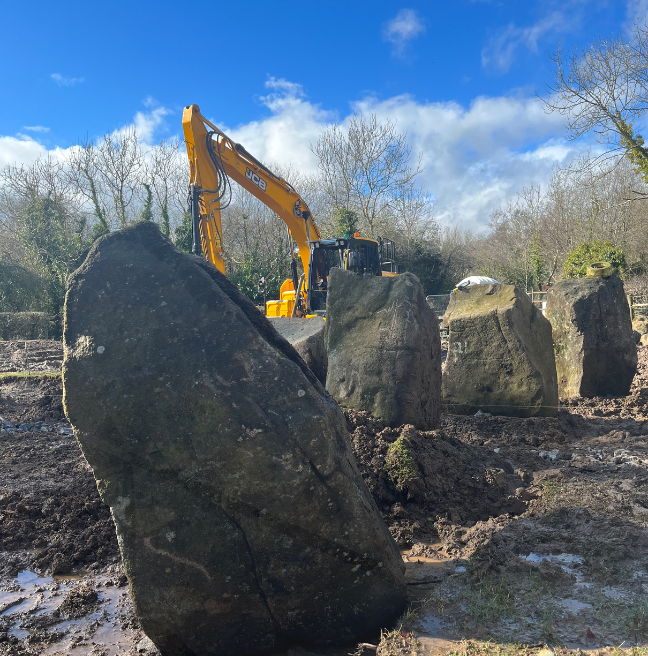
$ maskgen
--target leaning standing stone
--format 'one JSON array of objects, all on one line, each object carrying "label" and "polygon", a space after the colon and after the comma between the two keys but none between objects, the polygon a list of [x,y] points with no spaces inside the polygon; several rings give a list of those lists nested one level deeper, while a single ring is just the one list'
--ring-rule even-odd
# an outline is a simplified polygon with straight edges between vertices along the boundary
[{"label": "leaning standing stone", "polygon": [[624,396],[629,394],[631,384],[637,369],[637,352],[629,309],[622,282],[617,274],[607,277],[589,277],[567,280],[556,284],[547,295],[546,315],[552,324],[556,356],[559,390],[562,397]]},{"label": "leaning standing stone", "polygon": [[479,410],[493,414],[519,417],[542,416],[553,416],[557,413],[558,399],[556,368],[553,351],[551,325],[533,304],[527,294],[512,285],[491,284],[473,286],[453,292],[443,321],[449,328],[449,350],[443,374],[443,400],[446,412],[456,414],[473,414]]},{"label": "leaning standing stone", "polygon": [[352,640],[391,623],[406,601],[400,556],[354,463],[343,415],[298,355],[244,296],[206,260],[179,253],[151,222],[146,222],[99,239],[70,281],[65,307],[64,403],[84,454],[93,468],[100,494],[111,509],[136,611],[144,630],[165,655],[258,654],[289,640],[323,644]]},{"label": "leaning standing stone", "polygon": [[335,267],[330,271],[328,284],[326,341],[328,356],[327,389],[341,405],[357,410],[364,410],[387,425],[395,427],[409,423],[422,430],[432,429],[438,424],[440,408],[441,359],[439,327],[435,313],[428,306],[423,289],[417,277],[408,273],[394,277],[361,276]]}]

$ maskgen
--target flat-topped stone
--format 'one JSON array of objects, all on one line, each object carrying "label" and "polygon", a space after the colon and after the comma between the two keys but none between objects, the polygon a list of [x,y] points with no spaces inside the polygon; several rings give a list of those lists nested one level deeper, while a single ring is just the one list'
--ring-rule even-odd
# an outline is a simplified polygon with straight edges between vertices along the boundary
[{"label": "flat-topped stone", "polygon": [[329,274],[326,339],[328,358],[327,389],[342,406],[357,410],[364,410],[387,425],[394,427],[409,423],[422,430],[431,429],[438,425],[440,409],[441,353],[438,321],[434,312],[428,305],[421,285],[417,277],[409,273],[393,277],[361,276],[334,267]]},{"label": "flat-topped stone", "polygon": [[473,414],[480,410],[493,414],[522,417],[539,416],[553,416],[557,413],[558,399],[556,373],[550,324],[533,304],[527,294],[512,285],[483,284],[452,292],[448,308],[444,316],[444,323],[449,329],[449,347],[443,375],[443,401],[446,412],[456,414]]},{"label": "flat-topped stone", "polygon": [[622,282],[618,275],[614,274],[608,277],[590,277],[570,279],[555,284],[547,296],[546,316],[552,324],[560,395],[564,397],[624,396],[629,394],[631,384],[637,369],[637,352],[630,313]]},{"label": "flat-topped stone", "polygon": [[325,385],[328,361],[324,335],[326,323],[323,317],[297,318],[269,317],[269,320],[277,332],[283,336],[295,349],[318,379]]}]

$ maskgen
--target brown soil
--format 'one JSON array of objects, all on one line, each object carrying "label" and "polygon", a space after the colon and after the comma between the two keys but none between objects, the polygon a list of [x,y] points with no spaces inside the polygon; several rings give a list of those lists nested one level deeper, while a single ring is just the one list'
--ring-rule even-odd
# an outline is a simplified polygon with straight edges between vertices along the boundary
[{"label": "brown soil", "polygon": [[39,373],[60,371],[63,358],[63,353],[61,342],[50,340],[0,341],[0,373],[7,372],[32,372]]},{"label": "brown soil", "polygon": [[[648,347],[639,349],[639,369],[628,398],[563,399],[557,418],[527,419],[480,416],[444,416],[439,430],[422,434],[407,427],[391,432],[378,425],[362,426],[366,418],[349,417],[361,468],[393,533],[404,548],[411,588],[418,596],[415,610],[381,645],[381,655],[449,651],[491,653],[493,642],[503,652],[517,653],[519,643],[561,645],[564,652],[576,649],[594,649],[648,645]],[[396,491],[385,469],[385,444],[408,432],[419,467],[425,496]],[[499,481],[500,500],[492,480]],[[470,461],[469,448],[478,454]]]},{"label": "brown soil", "polygon": [[[640,367],[630,397],[563,400],[558,417],[535,419],[445,415],[438,430],[423,433],[410,426],[390,430],[362,413],[348,413],[347,420],[358,465],[389,528],[403,550],[414,609],[381,642],[379,654],[440,653],[451,651],[489,653],[496,644],[499,654],[520,652],[515,643],[562,645],[562,650],[602,648],[606,645],[645,645],[648,637],[648,346],[639,351]],[[137,623],[127,591],[110,514],[98,497],[94,480],[62,414],[60,379],[0,377],[0,417],[0,473],[0,655],[55,653],[90,654],[157,654]],[[0,371],[10,371],[17,358],[5,343],[0,343]],[[392,444],[406,444],[413,466],[396,461]],[[354,651],[348,647],[328,653],[338,656]],[[289,654],[306,656],[309,652],[295,648]],[[357,654],[377,653],[358,646]]]}]

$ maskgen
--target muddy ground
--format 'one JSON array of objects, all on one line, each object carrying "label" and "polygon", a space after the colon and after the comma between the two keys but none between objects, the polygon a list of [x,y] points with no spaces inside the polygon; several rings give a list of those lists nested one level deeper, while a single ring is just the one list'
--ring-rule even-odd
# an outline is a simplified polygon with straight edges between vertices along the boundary
[{"label": "muddy ground", "polygon": [[[347,420],[359,468],[405,557],[412,608],[394,627],[386,627],[378,655],[446,652],[535,653],[548,646],[558,651],[648,644],[648,346],[639,352],[640,368],[629,398],[563,400],[557,418],[526,419],[445,415],[438,431],[420,432],[410,427],[388,429],[361,413],[348,413]],[[85,462],[62,412],[60,378],[46,374],[60,368],[60,344],[53,342],[0,342],[0,569],[0,654],[157,654],[134,617],[109,511],[98,498],[91,471]],[[376,653],[374,648],[351,646],[320,652],[335,656]],[[5,373],[28,370],[37,376],[21,377]],[[308,652],[296,647],[290,654],[305,656]],[[377,646],[379,636],[368,637]]]}]

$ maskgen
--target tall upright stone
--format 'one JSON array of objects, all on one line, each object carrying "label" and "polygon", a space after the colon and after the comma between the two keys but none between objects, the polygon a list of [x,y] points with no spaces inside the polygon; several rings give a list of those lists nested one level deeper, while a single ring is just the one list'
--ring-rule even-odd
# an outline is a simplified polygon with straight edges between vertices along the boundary
[{"label": "tall upright stone", "polygon": [[352,409],[368,411],[375,418],[393,427],[409,423],[422,430],[430,430],[438,425],[440,410],[441,358],[438,319],[427,303],[423,289],[417,277],[409,273],[393,277],[361,276],[335,267],[330,271],[328,284],[326,337],[328,360],[326,388],[341,405]]},{"label": "tall upright stone", "polygon": [[557,283],[547,294],[546,316],[552,324],[560,396],[565,397],[624,396],[629,394],[631,384],[637,369],[637,352],[629,309],[622,282],[618,275],[614,274],[609,277],[588,277],[572,279]]},{"label": "tall upright stone", "polygon": [[402,560],[355,465],[343,415],[294,350],[230,282],[203,259],[179,253],[149,221],[100,238],[69,282],[65,311],[64,404],[84,454],[93,469],[101,497],[111,508],[135,609],[145,632],[166,656],[259,654],[290,640],[321,644],[351,640],[389,624],[402,609],[406,599]]},{"label": "tall upright stone", "polygon": [[553,416],[557,413],[558,393],[550,323],[533,304],[527,294],[512,285],[496,284],[483,284],[452,292],[443,323],[449,328],[449,348],[443,375],[443,401],[446,412],[456,414],[473,414],[479,410],[493,414],[522,417],[539,416]]}]

